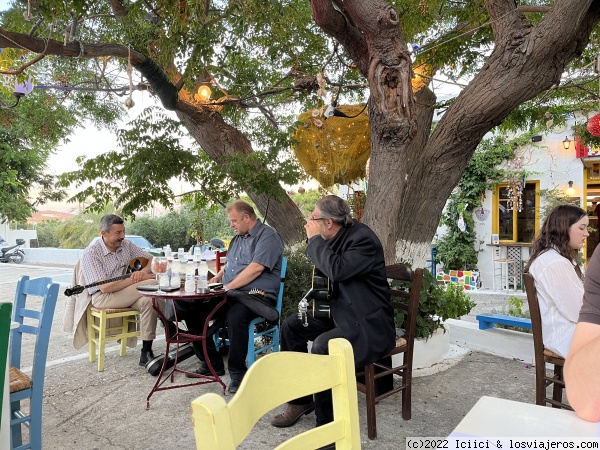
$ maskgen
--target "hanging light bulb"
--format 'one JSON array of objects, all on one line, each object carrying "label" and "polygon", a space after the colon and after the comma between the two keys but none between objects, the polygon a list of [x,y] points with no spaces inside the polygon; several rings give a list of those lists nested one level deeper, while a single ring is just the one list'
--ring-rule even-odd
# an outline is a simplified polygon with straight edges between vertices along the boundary
[{"label": "hanging light bulb", "polygon": [[570,146],[570,142],[571,142],[568,138],[568,136],[566,136],[565,140],[562,141],[563,146],[565,150],[568,150]]},{"label": "hanging light bulb", "polygon": [[201,103],[207,103],[209,100],[212,93],[209,85],[205,83],[202,83],[198,88],[197,92],[194,96],[195,100]]}]

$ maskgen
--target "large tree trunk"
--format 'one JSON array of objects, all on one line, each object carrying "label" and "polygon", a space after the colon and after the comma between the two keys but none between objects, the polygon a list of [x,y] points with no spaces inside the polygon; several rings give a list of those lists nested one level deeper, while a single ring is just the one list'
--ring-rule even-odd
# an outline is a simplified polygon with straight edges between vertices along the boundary
[{"label": "large tree trunk", "polygon": [[542,21],[535,26],[515,7],[513,0],[485,0],[497,43],[485,66],[449,108],[430,137],[433,96],[427,89],[418,91],[418,107],[404,94],[410,85],[411,65],[395,11],[383,0],[311,0],[315,22],[344,46],[370,84],[371,159],[369,186],[365,208],[364,220],[378,235],[383,243],[388,263],[403,260],[423,266],[446,200],[460,179],[470,158],[484,135],[503,120],[514,108],[558,82],[566,65],[581,53],[587,44],[592,28],[599,20],[600,4],[589,0],[558,0]]}]

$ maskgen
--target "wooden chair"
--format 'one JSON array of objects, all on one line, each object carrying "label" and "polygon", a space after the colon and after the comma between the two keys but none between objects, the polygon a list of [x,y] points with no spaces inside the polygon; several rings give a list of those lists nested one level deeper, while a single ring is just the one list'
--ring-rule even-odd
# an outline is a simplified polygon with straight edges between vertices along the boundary
[{"label": "wooden chair", "polygon": [[222,260],[222,258],[226,258],[227,252],[228,251],[221,251],[217,250],[215,253],[216,261],[216,272],[218,273],[223,266],[225,265],[225,261]]},{"label": "wooden chair", "polygon": [[[280,277],[280,287],[276,307],[280,317],[278,323],[273,325],[268,325],[267,329],[261,331],[257,330],[257,324],[266,323],[265,318],[259,317],[252,320],[249,324],[249,336],[248,347],[247,366],[250,367],[255,361],[257,356],[261,353],[265,352],[270,349],[274,352],[280,351],[280,331],[282,304],[286,271],[288,259],[283,256]],[[225,330],[221,329],[212,336],[217,349],[229,344],[229,340],[223,336]],[[270,339],[263,345],[259,347],[255,347],[255,339],[261,337],[266,337]]]},{"label": "wooden chair", "polygon": [[[402,263],[385,267],[388,278],[394,280],[410,282],[411,286],[409,291],[405,291],[395,288],[391,288],[392,302],[394,309],[403,310],[407,315],[404,336],[397,339],[395,348],[390,351],[387,355],[378,362],[365,367],[364,372],[357,373],[358,378],[364,377],[364,383],[357,382],[357,389],[366,395],[368,438],[377,439],[376,414],[376,403],[398,392],[402,391],[402,419],[411,420],[411,398],[413,353],[416,328],[416,319],[418,311],[420,294],[424,270],[420,268],[412,271]],[[376,392],[376,380],[390,375],[401,377],[400,385],[380,394]],[[394,367],[393,356],[402,354],[402,364]],[[395,296],[407,299],[406,303],[393,301]],[[393,362],[389,365],[385,364],[385,360]]]},{"label": "wooden chair", "polygon": [[[94,307],[91,302],[91,297],[85,289],[76,299],[80,302],[87,302],[86,315],[89,361],[94,362],[98,359],[97,366],[99,372],[104,370],[106,342],[120,340],[120,356],[125,356],[128,339],[133,338],[138,338],[140,335],[139,327],[140,319],[140,311],[130,308],[119,308],[105,309]],[[73,285],[86,285],[81,269],[81,260],[78,260],[74,268]]]},{"label": "wooden chair", "polygon": [[519,270],[518,266],[518,262],[516,259],[509,257],[503,257],[501,247],[496,246],[492,248],[493,268],[493,290],[496,290],[496,278],[499,277],[501,290],[509,291],[509,283],[512,278],[513,290],[517,290],[517,275]]},{"label": "wooden chair", "polygon": [[334,415],[333,422],[309,430],[295,436],[279,445],[277,450],[292,449],[314,449],[335,442],[337,449],[359,450],[361,446],[358,412],[357,392],[355,386],[355,371],[352,347],[346,339],[332,339],[329,344],[329,355],[317,355],[294,352],[280,352],[267,355],[256,362],[247,372],[238,391],[228,405],[222,396],[215,393],[207,393],[192,401],[192,412],[197,449],[224,450],[233,450],[246,438],[260,418],[272,409],[293,399],[332,388]]},{"label": "wooden chair", "polygon": [[[130,308],[110,308],[104,309],[95,307],[90,303],[87,309],[88,340],[89,362],[96,362],[96,352],[98,355],[98,371],[103,371],[104,369],[106,342],[120,340],[120,356],[125,356],[126,352],[127,339],[134,337],[140,337],[139,325],[140,321],[140,311]],[[121,319],[116,327],[110,324],[111,319]]]},{"label": "wooden chair", "polygon": [[[11,418],[10,423],[12,448],[20,450],[29,449],[42,449],[42,418],[43,392],[48,346],[55,308],[58,295],[59,285],[47,277],[30,280],[28,276],[22,276],[18,283],[14,301],[13,320],[19,324],[18,328],[14,329],[11,336],[10,367],[10,398]],[[22,347],[23,334],[32,334],[35,338],[31,377],[21,371]],[[22,425],[29,426],[29,443],[22,445]],[[31,307],[32,297],[42,297],[41,306],[38,310]],[[20,402],[29,398],[29,407],[27,413],[22,411]]]},{"label": "wooden chair", "polygon": [[[571,406],[562,401],[563,390],[565,386],[563,375],[564,358],[544,348],[543,342],[542,323],[535,285],[535,280],[531,274],[527,273],[523,275],[527,296],[532,326],[532,330],[534,343],[534,351],[536,374],[536,404],[544,406],[549,403],[554,408],[560,408],[569,410],[573,410]],[[548,376],[546,370],[546,363],[554,364],[553,376]],[[552,384],[552,397],[547,397],[547,387]]]}]

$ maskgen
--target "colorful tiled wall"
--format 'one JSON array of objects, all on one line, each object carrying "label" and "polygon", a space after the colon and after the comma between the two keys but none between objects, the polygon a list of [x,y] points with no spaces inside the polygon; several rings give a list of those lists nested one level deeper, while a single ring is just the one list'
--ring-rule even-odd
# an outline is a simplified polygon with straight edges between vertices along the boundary
[{"label": "colorful tiled wall", "polygon": [[438,269],[437,272],[436,278],[439,284],[445,285],[450,282],[455,283],[462,285],[465,290],[477,290],[478,283],[479,279],[479,272],[475,271],[471,271],[451,270],[445,273],[443,269]]}]

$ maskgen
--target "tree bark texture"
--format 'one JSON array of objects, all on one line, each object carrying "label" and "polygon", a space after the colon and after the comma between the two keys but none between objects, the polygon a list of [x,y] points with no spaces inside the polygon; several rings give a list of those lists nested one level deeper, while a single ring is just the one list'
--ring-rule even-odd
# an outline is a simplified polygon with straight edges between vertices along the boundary
[{"label": "tree bark texture", "polygon": [[435,96],[427,90],[415,93],[419,107],[405,94],[410,86],[411,64],[395,13],[383,0],[311,0],[315,22],[345,47],[369,82],[370,97],[371,152],[369,188],[366,201],[364,220],[380,237],[386,253],[386,262],[411,261],[416,266],[422,266],[429,252],[429,245],[438,225],[446,200],[460,179],[470,158],[484,135],[503,120],[514,108],[557,83],[566,65],[584,50],[593,27],[599,21],[600,3],[587,0],[558,0],[535,27],[515,6],[513,0],[485,0],[495,38],[495,47],[484,67],[448,109],[429,137]]}]

